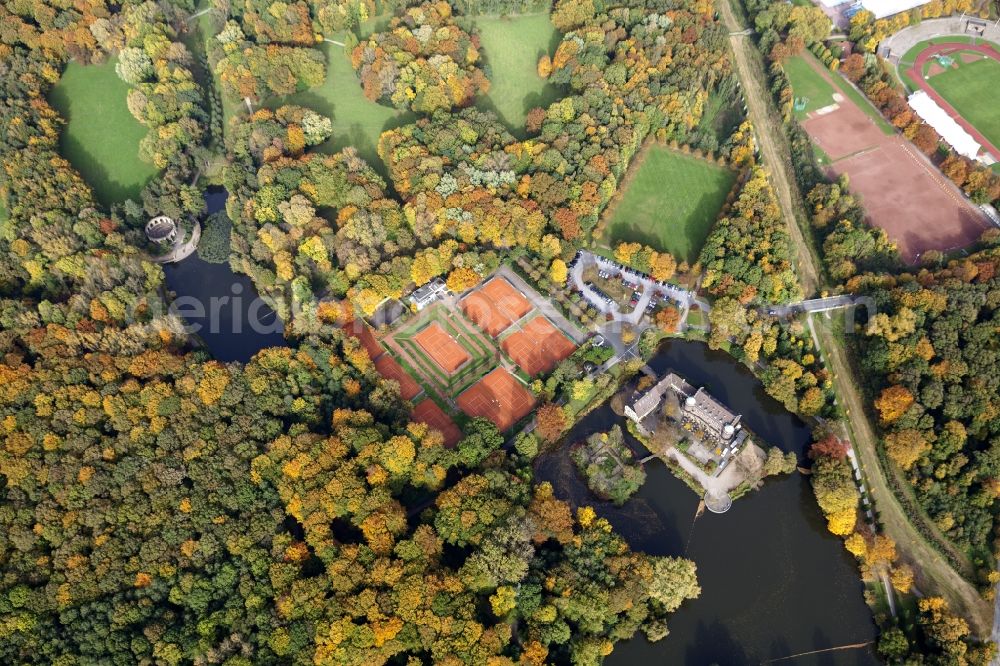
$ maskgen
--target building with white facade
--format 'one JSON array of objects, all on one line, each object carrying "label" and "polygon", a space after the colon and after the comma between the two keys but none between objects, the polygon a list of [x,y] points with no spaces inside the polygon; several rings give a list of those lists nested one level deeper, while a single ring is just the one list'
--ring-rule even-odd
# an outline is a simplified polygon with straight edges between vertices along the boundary
[{"label": "building with white facade", "polygon": [[908,103],[917,115],[926,122],[958,153],[970,159],[976,159],[981,147],[978,141],[970,134],[924,91],[922,90],[909,95]]}]

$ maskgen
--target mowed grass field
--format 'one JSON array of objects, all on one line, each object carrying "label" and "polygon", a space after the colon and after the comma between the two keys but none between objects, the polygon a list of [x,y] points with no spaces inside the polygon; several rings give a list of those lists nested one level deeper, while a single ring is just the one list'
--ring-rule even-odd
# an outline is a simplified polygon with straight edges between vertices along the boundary
[{"label": "mowed grass field", "polygon": [[928,83],[966,119],[995,145],[1000,145],[1000,104],[987,93],[1000,90],[1000,62],[989,58],[985,58],[964,64],[959,54],[955,54],[958,67],[947,70],[928,79]]},{"label": "mowed grass field", "polygon": [[511,130],[522,136],[527,112],[535,107],[545,108],[562,96],[558,88],[537,75],[537,62],[542,55],[553,53],[559,37],[547,14],[537,14],[512,17],[475,17],[473,22],[480,35],[481,45],[489,71],[491,87],[487,96],[478,101],[479,107],[494,109]]},{"label": "mowed grass field", "polygon": [[701,159],[654,145],[646,152],[641,164],[632,167],[638,171],[631,175],[621,201],[615,206],[603,237],[612,245],[618,242],[640,242],[661,251],[668,251],[680,260],[694,262],[737,176],[729,169]]},{"label": "mowed grass field", "polygon": [[139,143],[148,130],[128,112],[126,98],[129,88],[115,73],[115,59],[100,65],[82,65],[71,61],[49,96],[49,101],[67,122],[61,136],[61,153],[78,169],[101,203],[107,205],[129,198],[137,199],[142,188],[158,171],[154,166],[138,159]]},{"label": "mowed grass field", "polygon": [[805,118],[808,113],[832,104],[835,90],[831,84],[818,72],[811,66],[804,55],[797,55],[786,60],[783,64],[784,69],[791,83],[796,99],[808,98],[808,102],[803,110],[794,110],[795,116],[800,119]]}]

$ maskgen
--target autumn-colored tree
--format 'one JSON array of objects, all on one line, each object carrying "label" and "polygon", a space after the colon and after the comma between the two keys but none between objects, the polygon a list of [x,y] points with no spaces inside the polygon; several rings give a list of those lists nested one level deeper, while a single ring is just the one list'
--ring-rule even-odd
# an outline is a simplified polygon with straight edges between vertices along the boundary
[{"label": "autumn-colored tree", "polygon": [[809,450],[808,454],[811,459],[815,460],[821,457],[828,457],[842,460],[846,458],[849,447],[849,443],[833,435],[827,435],[827,436],[813,443]]},{"label": "autumn-colored tree", "polygon": [[926,123],[920,122],[916,128],[911,139],[915,146],[922,152],[927,155],[933,154],[936,150],[940,142],[940,136]]},{"label": "autumn-colored tree", "polygon": [[459,294],[475,286],[482,280],[483,277],[470,268],[466,267],[460,267],[451,271],[446,282],[447,288],[454,293]]},{"label": "autumn-colored tree", "polygon": [[854,83],[858,83],[866,70],[864,58],[860,53],[853,53],[845,58],[840,68],[841,73]]},{"label": "autumn-colored tree", "polygon": [[663,332],[668,333],[676,333],[680,320],[680,312],[674,305],[668,305],[657,311],[655,317],[656,323]]},{"label": "autumn-colored tree", "polygon": [[960,187],[965,183],[968,177],[968,163],[962,156],[955,154],[951,154],[941,163],[940,168],[943,173],[956,185]]},{"label": "autumn-colored tree", "polygon": [[538,60],[537,67],[537,72],[538,76],[544,79],[548,78],[550,76],[552,69],[552,63],[549,55],[545,54]]},{"label": "autumn-colored tree", "polygon": [[914,398],[910,391],[904,387],[896,385],[884,389],[874,403],[883,424],[891,423],[901,417],[910,407],[914,402]]},{"label": "autumn-colored tree", "polygon": [[567,264],[561,259],[557,258],[552,261],[549,272],[550,278],[555,284],[565,284],[568,276]]},{"label": "autumn-colored tree", "polygon": [[931,449],[930,444],[924,439],[923,435],[919,430],[910,428],[888,433],[885,437],[886,452],[892,460],[904,470],[908,470],[926,453]]},{"label": "autumn-colored tree", "polygon": [[536,410],[536,431],[541,439],[547,442],[553,442],[559,439],[568,426],[565,411],[558,405],[551,403],[545,403]]},{"label": "autumn-colored tree", "polygon": [[893,587],[902,594],[906,594],[911,591],[914,581],[914,573],[911,567],[905,564],[899,564],[894,566],[890,572],[890,580]]}]

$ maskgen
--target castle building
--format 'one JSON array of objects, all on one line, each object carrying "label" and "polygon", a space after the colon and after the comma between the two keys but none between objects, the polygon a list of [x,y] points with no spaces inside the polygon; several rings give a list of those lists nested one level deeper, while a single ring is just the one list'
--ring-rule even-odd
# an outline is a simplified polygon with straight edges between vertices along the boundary
[{"label": "castle building", "polygon": [[680,401],[680,420],[691,425],[701,431],[705,438],[724,446],[733,441],[741,442],[747,436],[740,423],[741,415],[733,413],[703,388],[696,389],[681,377],[673,373],[669,373],[646,392],[636,396],[624,409],[625,414],[639,425],[658,409],[669,392],[675,393]]}]

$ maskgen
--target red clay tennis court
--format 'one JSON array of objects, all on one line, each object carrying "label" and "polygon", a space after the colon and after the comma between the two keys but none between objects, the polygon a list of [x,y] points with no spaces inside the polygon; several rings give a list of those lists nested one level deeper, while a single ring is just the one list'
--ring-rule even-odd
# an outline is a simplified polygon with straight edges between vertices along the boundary
[{"label": "red clay tennis court", "polygon": [[503,368],[496,368],[471,387],[462,393],[457,399],[458,406],[470,417],[484,417],[490,420],[502,431],[506,431],[515,423],[530,413],[535,403],[534,397],[516,378]]},{"label": "red clay tennis court", "polygon": [[462,439],[462,433],[452,419],[430,398],[424,398],[414,409],[411,413],[411,419],[417,422],[424,423],[430,427],[442,433],[446,447],[452,448]]},{"label": "red clay tennis court", "polygon": [[492,337],[496,337],[505,330],[515,321],[526,315],[532,308],[531,303],[504,278],[494,277],[477,290],[463,299],[461,304],[463,312],[482,329]]},{"label": "red clay tennis court", "polygon": [[402,367],[388,354],[382,354],[374,363],[376,369],[384,378],[395,380],[400,384],[400,395],[405,400],[410,400],[417,396],[422,390],[418,383],[404,371]]},{"label": "red clay tennis court", "polygon": [[559,362],[573,353],[576,346],[546,318],[539,315],[526,324],[521,330],[511,334],[502,341],[501,347],[521,369],[532,376],[551,371]]},{"label": "red clay tennis court", "polygon": [[424,352],[431,358],[448,374],[452,374],[470,359],[468,354],[437,322],[433,322],[412,337]]},{"label": "red clay tennis court", "polygon": [[380,357],[384,352],[384,350],[369,327],[362,320],[354,320],[343,325],[343,330],[349,335],[359,340],[366,350],[370,358],[374,360]]}]

